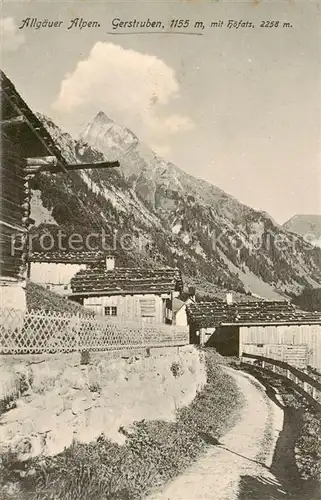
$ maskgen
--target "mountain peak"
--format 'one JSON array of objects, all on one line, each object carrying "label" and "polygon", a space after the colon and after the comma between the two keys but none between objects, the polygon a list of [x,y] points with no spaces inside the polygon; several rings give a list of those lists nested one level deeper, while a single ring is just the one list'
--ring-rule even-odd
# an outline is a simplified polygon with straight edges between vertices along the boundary
[{"label": "mountain peak", "polygon": [[309,239],[310,242],[312,237],[314,244],[317,244],[317,246],[321,246],[321,215],[313,214],[296,214],[283,224],[283,228],[291,232],[296,233],[301,236],[310,238]]},{"label": "mountain peak", "polygon": [[127,128],[117,124],[102,111],[99,111],[92,122],[88,124],[84,130],[80,134],[79,139],[85,142],[105,155],[106,159],[111,160],[119,159],[128,149],[139,142],[137,137]]},{"label": "mountain peak", "polygon": [[292,216],[285,224],[291,221],[302,219],[300,220],[312,220],[316,222],[320,222],[321,220],[321,215],[315,214],[296,214]]},{"label": "mountain peak", "polygon": [[93,123],[103,123],[107,124],[114,123],[114,121],[107,116],[105,112],[101,111],[99,111],[95,117],[93,121]]},{"label": "mountain peak", "polygon": [[[295,238],[273,222],[266,214],[247,207],[217,188],[186,173],[175,165],[162,159],[137,138],[129,129],[111,120],[101,111],[92,123],[88,125],[80,141],[75,141],[52,122],[48,123],[50,133],[69,163],[93,163],[105,160],[120,159],[120,169],[77,172],[72,176],[41,176],[34,181],[33,190],[40,190],[44,207],[51,206],[50,217],[68,233],[71,227],[78,231],[94,232],[98,227],[119,228],[120,236],[134,235],[133,241],[150,243],[136,246],[137,251],[127,250],[124,245],[118,245],[121,256],[130,263],[140,264],[146,260],[148,265],[156,264],[179,265],[188,285],[197,286],[199,293],[214,294],[219,289],[231,289],[241,292],[248,290],[257,295],[271,299],[278,299],[285,294],[292,295],[298,293],[306,286],[321,286],[320,250],[311,246],[300,237]],[[39,212],[39,196],[34,201],[34,207],[38,206],[38,221],[48,220],[48,211]],[[317,230],[314,224],[308,233],[317,236]],[[79,202],[73,199],[76,191]],[[137,234],[143,238],[137,241]],[[69,205],[74,210],[66,210]],[[42,118],[47,128],[46,119]]]}]

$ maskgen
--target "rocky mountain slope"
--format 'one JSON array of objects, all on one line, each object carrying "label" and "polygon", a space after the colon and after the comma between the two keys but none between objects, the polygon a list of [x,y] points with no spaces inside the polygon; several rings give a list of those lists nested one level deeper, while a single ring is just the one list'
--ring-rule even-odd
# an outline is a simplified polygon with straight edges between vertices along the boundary
[{"label": "rocky mountain slope", "polygon": [[315,245],[321,247],[321,215],[309,214],[299,214],[294,216],[285,223],[283,224],[283,228],[288,231],[292,232],[304,237],[310,242]]},{"label": "rocky mountain slope", "polygon": [[[83,131],[79,140],[75,140],[61,130],[48,118],[39,116],[69,162],[93,162],[120,159],[121,169],[89,170],[56,175],[40,174],[33,181],[33,214],[37,216],[37,231],[57,231],[58,225],[68,232],[78,231],[83,234],[104,229],[111,235],[109,241],[117,241],[117,253],[119,262],[133,262],[146,265],[177,265],[182,269],[186,284],[194,284],[202,293],[213,293],[221,288],[236,290],[240,292],[251,291],[261,296],[275,298],[283,294],[297,294],[305,286],[317,286],[321,284],[321,251],[308,244],[300,237],[289,233],[279,226],[266,214],[249,208],[213,185],[189,175],[175,165],[162,159],[141,142],[131,131],[116,124],[103,113],[99,113],[91,124]],[[123,244],[125,240],[131,243],[131,248]]]}]

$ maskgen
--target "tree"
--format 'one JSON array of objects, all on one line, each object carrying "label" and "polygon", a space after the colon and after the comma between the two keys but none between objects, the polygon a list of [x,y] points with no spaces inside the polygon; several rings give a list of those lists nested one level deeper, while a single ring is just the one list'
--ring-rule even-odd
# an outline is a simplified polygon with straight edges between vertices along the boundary
[{"label": "tree", "polygon": [[321,288],[315,288],[315,289],[306,287],[301,294],[293,299],[293,303],[299,307],[304,310],[311,311],[321,311]]}]

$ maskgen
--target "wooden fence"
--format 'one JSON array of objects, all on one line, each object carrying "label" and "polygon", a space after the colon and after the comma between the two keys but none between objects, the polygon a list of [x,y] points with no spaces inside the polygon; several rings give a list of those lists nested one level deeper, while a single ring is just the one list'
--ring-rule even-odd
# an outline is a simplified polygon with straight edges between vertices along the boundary
[{"label": "wooden fence", "polygon": [[309,363],[309,352],[307,344],[300,345],[272,344],[257,345],[249,344],[243,344],[243,348],[246,353],[258,356],[262,356],[266,358],[270,358],[276,360],[283,361],[288,364],[302,370],[306,369]]},{"label": "wooden fence", "polygon": [[[321,383],[307,373],[307,370],[303,371],[287,363],[282,361],[253,354],[243,352],[241,358],[241,364],[250,365],[260,369],[272,373],[281,378],[290,382],[299,393],[300,393],[321,412]],[[251,362],[245,360],[246,358],[252,360]]]},{"label": "wooden fence", "polygon": [[162,324],[145,324],[141,322],[132,322],[96,316],[92,317],[58,312],[30,311],[24,312],[11,309],[0,309],[0,354],[20,354],[24,353],[33,354],[68,352],[77,351],[109,351],[145,347],[172,346],[180,346],[189,344],[189,331],[187,326],[174,326]]}]

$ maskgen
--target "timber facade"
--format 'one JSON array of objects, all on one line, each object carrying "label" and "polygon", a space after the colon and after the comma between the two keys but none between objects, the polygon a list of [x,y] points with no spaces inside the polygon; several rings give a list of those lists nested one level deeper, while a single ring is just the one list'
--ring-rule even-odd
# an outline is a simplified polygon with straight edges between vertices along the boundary
[{"label": "timber facade", "polygon": [[44,126],[21,97],[12,83],[0,69],[1,125],[1,145],[0,168],[1,182],[0,205],[0,218],[1,262],[0,285],[1,307],[6,307],[24,310],[26,308],[25,289],[27,274],[28,244],[28,231],[33,222],[30,216],[30,203],[31,195],[28,182],[31,177],[45,172],[69,174],[67,171],[90,168],[107,168],[120,166],[118,161],[92,164],[67,164],[61,152]]},{"label": "timber facade", "polygon": [[27,239],[28,229],[32,221],[30,217],[30,193],[28,181],[30,172],[28,164],[37,162],[34,158],[55,157],[57,171],[63,171],[63,159],[48,133],[38,119],[22,99],[9,79],[1,71],[0,75],[1,79],[1,156],[0,160],[1,172],[0,217],[1,259],[1,274],[0,278],[1,296],[1,306],[25,309],[25,300],[24,291],[26,276],[26,268],[28,245]]},{"label": "timber facade", "polygon": [[137,320],[151,324],[174,324],[172,315],[174,299],[178,297],[183,289],[182,275],[178,269],[171,268],[155,269],[135,268],[115,267],[115,258],[107,257],[104,263],[79,271],[71,280],[71,293],[69,298],[78,302],[100,315],[129,320]]},{"label": "timber facade", "polygon": [[201,344],[214,347],[223,355],[242,357],[242,353],[255,354],[285,361],[296,366],[303,367],[309,365],[316,369],[321,370],[321,313],[301,311],[288,301],[257,301],[234,303],[227,303],[223,301],[218,300],[211,302],[201,302],[187,306],[190,329],[190,343]]}]

